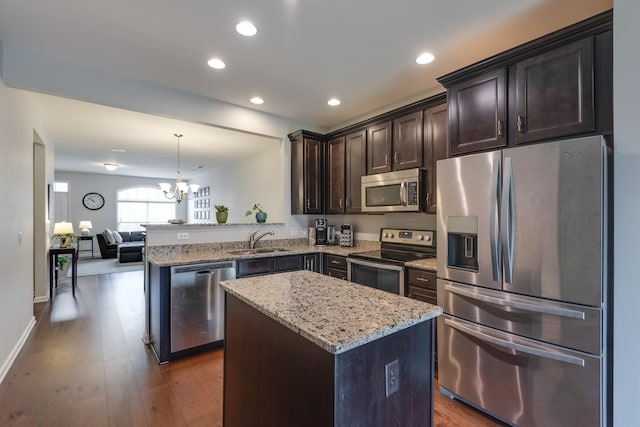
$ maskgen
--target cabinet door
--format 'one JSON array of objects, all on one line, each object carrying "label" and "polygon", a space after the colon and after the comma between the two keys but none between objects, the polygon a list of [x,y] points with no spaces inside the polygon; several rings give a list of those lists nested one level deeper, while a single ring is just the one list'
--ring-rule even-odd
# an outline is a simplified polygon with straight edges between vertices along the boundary
[{"label": "cabinet door", "polygon": [[437,161],[447,158],[448,115],[447,104],[445,103],[428,109],[424,112],[424,136],[425,140],[424,149],[424,165],[427,170],[427,186],[426,203],[427,213],[436,213],[437,203],[436,197],[437,179]]},{"label": "cabinet door", "polygon": [[304,138],[303,148],[304,166],[304,213],[309,214],[322,213],[323,166],[322,159],[322,142],[318,140],[309,138]]},{"label": "cabinet door", "polygon": [[346,196],[345,200],[346,208],[346,213],[361,213],[362,206],[361,193],[361,177],[366,175],[366,138],[367,132],[364,130],[346,136]]},{"label": "cabinet door", "polygon": [[303,254],[304,263],[304,267],[303,265],[304,270],[312,271],[320,273],[321,271],[321,262],[320,258],[321,258],[319,253],[312,254]]},{"label": "cabinet door", "polygon": [[273,271],[273,257],[267,257],[265,258],[256,258],[250,259],[238,260],[236,264],[236,277],[239,278],[249,276],[269,274]]},{"label": "cabinet door", "polygon": [[367,150],[367,175],[391,171],[392,167],[391,159],[392,151],[392,122],[387,122],[368,127]]},{"label": "cabinet door", "polygon": [[449,103],[450,146],[449,151],[451,155],[467,154],[472,152],[502,147],[507,145],[506,130],[507,111],[506,106],[506,69],[498,69],[469,80],[456,84],[449,89],[448,97]]},{"label": "cabinet door", "polygon": [[327,190],[326,201],[326,213],[339,214],[345,212],[345,137],[343,136],[328,141],[327,146],[327,152],[326,185]]},{"label": "cabinet door", "polygon": [[393,170],[401,170],[422,167],[423,163],[423,115],[422,110],[393,120],[393,139],[392,143],[393,155]]},{"label": "cabinet door", "polygon": [[593,80],[594,76],[593,45],[593,38],[589,37],[531,58],[516,64],[516,81],[515,122],[511,129],[514,134],[514,142],[518,144],[590,132],[594,131],[594,103]]},{"label": "cabinet door", "polygon": [[295,271],[302,270],[304,266],[303,259],[303,255],[289,255],[285,256],[279,256],[273,258],[273,271],[276,272]]}]

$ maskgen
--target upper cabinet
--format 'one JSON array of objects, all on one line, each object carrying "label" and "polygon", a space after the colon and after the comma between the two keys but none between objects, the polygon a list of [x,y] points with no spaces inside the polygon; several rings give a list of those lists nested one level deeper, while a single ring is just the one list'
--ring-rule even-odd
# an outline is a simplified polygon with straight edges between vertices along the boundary
[{"label": "upper cabinet", "polygon": [[327,142],[326,187],[327,191],[326,198],[326,213],[332,213],[337,214],[345,212],[346,203],[345,199],[345,153],[346,155],[345,147],[346,145],[344,136],[332,139]]},{"label": "upper cabinet", "polygon": [[334,138],[327,141],[326,190],[326,213],[330,214],[361,213],[361,177],[366,174],[366,151],[367,133],[365,129],[347,135]]},{"label": "upper cabinet", "polygon": [[458,83],[449,88],[450,151],[454,155],[502,147],[507,145],[506,129],[507,121],[507,101],[506,96],[507,82],[505,69],[498,69]]},{"label": "upper cabinet", "polygon": [[346,169],[345,173],[346,179],[346,198],[345,203],[346,209],[346,213],[360,213],[362,208],[361,195],[361,177],[366,175],[366,162],[367,134],[366,130],[362,130],[346,135]]},{"label": "upper cabinet", "polygon": [[427,213],[436,213],[436,189],[437,185],[436,176],[437,161],[447,158],[448,118],[448,113],[447,104],[445,103],[425,110],[424,115],[424,166],[427,171],[427,182],[426,205]]},{"label": "upper cabinet", "polygon": [[304,131],[299,131],[289,135],[291,143],[291,214],[314,214],[323,213],[324,151],[323,136]]},{"label": "upper cabinet", "polygon": [[609,11],[543,37],[437,79],[448,89],[449,103],[449,155],[458,155],[516,145],[598,133],[607,134],[612,132],[612,13]]},{"label": "upper cabinet", "polygon": [[388,172],[392,170],[391,160],[392,150],[392,121],[382,123],[373,125],[368,128],[367,133],[368,140],[367,149],[367,175],[379,173]]},{"label": "upper cabinet", "polygon": [[514,136],[514,143],[519,144],[540,140],[590,132],[594,131],[594,101],[593,80],[594,74],[593,37],[588,37],[517,63],[510,70],[515,77],[515,94],[512,104],[515,109],[515,125],[512,129]]},{"label": "upper cabinet", "polygon": [[393,120],[393,139],[392,143],[393,159],[393,170],[399,170],[423,167],[423,111],[418,111],[413,113],[402,116]]}]

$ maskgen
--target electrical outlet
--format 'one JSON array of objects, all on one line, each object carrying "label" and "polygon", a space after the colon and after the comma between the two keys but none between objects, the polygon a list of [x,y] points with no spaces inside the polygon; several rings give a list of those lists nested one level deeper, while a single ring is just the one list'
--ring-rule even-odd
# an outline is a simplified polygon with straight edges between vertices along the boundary
[{"label": "electrical outlet", "polygon": [[178,233],[177,236],[177,240],[188,240],[189,238],[189,233],[183,232],[185,233]]},{"label": "electrical outlet", "polygon": [[385,393],[386,397],[388,397],[399,390],[399,363],[398,359],[397,359],[385,365]]}]

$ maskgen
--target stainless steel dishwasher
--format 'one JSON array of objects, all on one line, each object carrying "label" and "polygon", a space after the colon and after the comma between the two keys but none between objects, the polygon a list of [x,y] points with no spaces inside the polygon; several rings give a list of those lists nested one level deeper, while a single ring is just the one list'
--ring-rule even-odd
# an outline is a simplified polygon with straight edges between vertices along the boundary
[{"label": "stainless steel dishwasher", "polygon": [[224,291],[219,285],[219,281],[235,279],[236,275],[235,261],[187,265],[171,268],[171,284],[170,301],[171,322],[170,326],[171,336],[171,353],[222,340],[224,336]]}]

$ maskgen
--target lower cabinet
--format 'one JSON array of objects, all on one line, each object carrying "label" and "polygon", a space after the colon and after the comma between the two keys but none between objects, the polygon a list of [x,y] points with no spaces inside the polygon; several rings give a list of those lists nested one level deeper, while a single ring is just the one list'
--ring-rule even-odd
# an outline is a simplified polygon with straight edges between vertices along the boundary
[{"label": "lower cabinet", "polygon": [[347,271],[347,261],[345,256],[341,256],[329,254],[323,254],[324,259],[323,266],[323,273],[329,276],[347,280],[348,276]]},{"label": "lower cabinet", "polygon": [[236,266],[237,278],[249,277],[282,272],[304,270],[320,272],[320,253],[308,253],[310,254],[287,255],[272,257],[266,257],[236,260]]},{"label": "lower cabinet", "polygon": [[[416,299],[433,305],[437,305],[437,277],[436,272],[413,268],[407,268],[407,286],[406,295],[410,298]],[[435,366],[437,369],[437,345],[433,345],[433,357],[435,362]],[[438,338],[434,334],[434,342]]]}]

